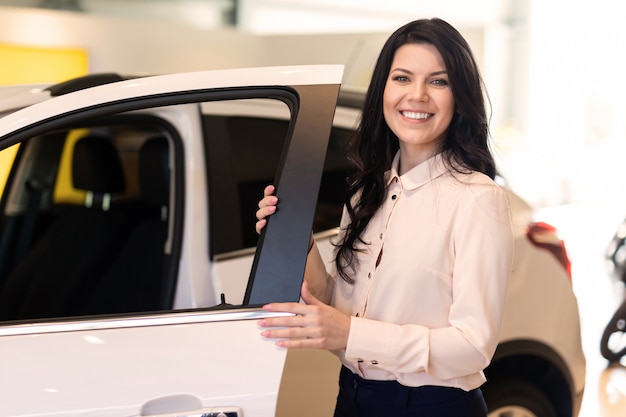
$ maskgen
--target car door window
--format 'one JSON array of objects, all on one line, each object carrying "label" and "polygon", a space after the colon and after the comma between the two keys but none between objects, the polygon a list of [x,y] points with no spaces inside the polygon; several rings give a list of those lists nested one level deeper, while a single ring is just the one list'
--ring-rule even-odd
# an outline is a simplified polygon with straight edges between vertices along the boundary
[{"label": "car door window", "polygon": [[166,309],[168,301],[163,290],[166,280],[170,255],[166,250],[170,217],[170,176],[169,155],[174,139],[156,126],[148,128],[145,119],[122,123],[121,117],[83,122],[80,128],[56,129],[21,141],[2,200],[2,228],[0,252],[0,321],[27,320],[98,314],[123,313]]},{"label": "car door window", "polygon": [[[211,192],[211,257],[256,246],[258,239],[255,229],[257,205],[265,187],[273,181],[278,166],[289,127],[289,109],[282,103],[271,100],[248,100],[230,103],[222,107],[209,103],[203,104],[203,123],[209,158],[209,180],[211,189],[218,192]],[[346,156],[346,145],[354,129],[334,125],[330,135],[312,229],[315,233],[338,227],[344,201],[346,179],[352,167]]]},{"label": "car door window", "polygon": [[[258,242],[254,227],[256,205],[264,187],[273,182],[287,158],[285,149],[293,129],[293,114],[285,99],[255,98],[268,94],[263,90],[249,96],[237,91],[235,98],[219,93],[225,99],[204,101],[172,106],[190,118],[203,107],[202,138],[184,138],[180,126],[167,122],[169,107],[153,106],[120,112],[106,112],[65,123],[55,122],[47,129],[39,125],[31,136],[23,134],[0,203],[1,216],[0,275],[0,321],[29,320],[164,311],[214,306],[225,300],[236,305],[250,302],[243,292],[253,287],[248,279],[259,263],[253,265],[254,250],[247,255],[248,264],[225,277],[211,276],[212,255],[254,247]],[[270,116],[229,110],[233,105],[256,110],[273,107],[280,110]],[[196,153],[204,155],[206,170],[199,170],[186,177],[185,164],[197,165]],[[224,297],[219,279],[238,282],[237,294]],[[310,197],[299,211],[306,217],[315,211],[315,201]],[[191,222],[184,223],[185,206],[192,204],[192,212],[204,208]],[[302,275],[304,258],[288,264],[294,266],[291,276]],[[316,137],[304,152],[325,152]],[[298,136],[315,135],[316,120],[310,120],[306,131]],[[302,187],[317,187],[317,178],[305,178]],[[291,286],[291,298],[298,299],[298,279]],[[185,189],[202,190],[197,196],[185,195]],[[297,182],[282,188],[299,193]],[[298,238],[305,245],[308,232],[303,229]],[[275,290],[269,285],[265,296],[273,296]],[[207,248],[203,255],[197,255],[198,247]],[[209,196],[204,206],[196,200]],[[295,222],[302,215],[290,214]],[[340,210],[335,203],[335,221]]]},{"label": "car door window", "polygon": [[254,226],[256,219],[255,214],[259,200],[263,195],[263,188],[274,181],[290,123],[290,112],[286,104],[275,100],[258,99],[254,100],[233,100],[225,103],[221,102],[202,103],[202,121],[207,156],[210,208],[211,257],[257,246],[258,238]]}]

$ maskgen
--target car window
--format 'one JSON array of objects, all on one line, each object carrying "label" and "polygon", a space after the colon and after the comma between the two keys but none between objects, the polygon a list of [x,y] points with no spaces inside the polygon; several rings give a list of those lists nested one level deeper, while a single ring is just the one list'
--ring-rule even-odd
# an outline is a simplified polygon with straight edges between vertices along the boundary
[{"label": "car window", "polygon": [[142,118],[126,124],[113,118],[103,121],[95,121],[75,129],[58,129],[22,141],[10,171],[10,176],[0,204],[2,212],[0,256],[0,320],[26,320],[85,315],[158,310],[168,307],[162,287],[166,279],[173,279],[173,269],[166,245],[170,220],[170,175],[169,157],[174,139],[158,126],[137,125]]},{"label": "car window", "polygon": [[[288,108],[280,109],[280,104],[255,101],[257,103],[229,103],[228,111],[207,105],[203,106],[203,123],[208,151],[214,158],[209,162],[210,172],[209,180],[211,189],[218,192],[211,192],[211,220],[212,256],[256,246],[258,239],[254,225],[256,221],[255,213],[264,188],[273,181],[280,160],[284,142],[289,128]],[[319,232],[338,227],[340,221],[344,199],[346,179],[351,167],[346,155],[346,144],[353,130],[335,125],[331,130],[313,225],[313,232]]]},{"label": "car window", "polygon": [[[317,87],[301,86],[298,95],[289,90],[222,91],[171,98],[159,95],[144,104],[120,101],[121,110],[115,112],[105,106],[50,119],[3,139],[12,146],[0,152],[14,152],[6,183],[0,199],[0,321],[41,320],[83,316],[142,313],[214,307],[227,298],[229,303],[251,305],[264,299],[297,300],[305,259],[298,247],[306,248],[315,210],[315,194],[300,189],[313,190],[317,187],[334,107],[327,104],[322,112],[316,111],[313,98],[321,95]],[[284,218],[282,226],[268,227],[259,241],[254,230],[255,210],[263,188],[274,181],[289,203],[276,218]],[[215,269],[213,254],[237,252],[248,247],[251,251],[236,255],[246,259],[225,276]],[[280,247],[280,256],[290,258],[279,273],[271,272],[274,254],[258,257],[253,246],[262,247],[267,234],[272,247]],[[224,292],[224,282],[235,283],[236,292]],[[294,172],[280,183],[282,169]],[[323,93],[336,98],[336,85]],[[230,111],[229,104],[254,111]],[[331,187],[342,188],[343,181],[332,181]],[[335,213],[340,213],[340,201],[334,201]],[[252,279],[263,268],[263,279]],[[303,178],[295,174],[305,166]],[[308,110],[297,113],[303,103]]]},{"label": "car window", "polygon": [[[205,265],[206,272],[183,276],[183,286],[199,287],[209,285],[211,256],[255,247],[259,240],[254,228],[256,207],[266,185],[274,182],[289,132],[291,112],[285,103],[275,100],[239,99],[203,103],[202,139],[191,148],[172,126],[152,115],[164,110],[145,110],[144,114],[124,113],[86,120],[24,139],[18,145],[0,151],[12,158],[7,184],[0,201],[1,219],[0,272],[0,321],[27,320],[172,310],[179,279],[178,254],[186,238],[193,245],[206,245],[205,259],[189,261]],[[315,231],[336,227],[340,218],[347,165],[344,148],[349,129],[335,128],[331,135],[313,227]],[[206,166],[204,188],[208,218],[204,242],[185,234],[181,225],[185,202],[193,201],[183,197],[185,149],[203,149]],[[202,297],[199,292],[177,303],[176,309],[217,304]],[[230,273],[228,279],[246,283],[251,270],[249,266]],[[187,180],[198,181],[196,173]],[[252,263],[253,251],[246,256]],[[203,224],[198,217],[194,225]]]}]

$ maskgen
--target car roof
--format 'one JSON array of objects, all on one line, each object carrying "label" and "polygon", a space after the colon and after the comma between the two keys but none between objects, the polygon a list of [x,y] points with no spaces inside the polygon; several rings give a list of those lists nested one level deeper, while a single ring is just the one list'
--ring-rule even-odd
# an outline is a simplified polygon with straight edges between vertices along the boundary
[{"label": "car roof", "polygon": [[[116,82],[140,78],[134,75],[123,75],[115,73],[96,73],[74,78],[58,83],[43,83],[8,85],[0,86],[0,117],[34,104],[48,100],[55,96],[59,96],[84,89]],[[335,120],[337,126],[348,128],[353,128],[355,116],[354,111],[360,112],[366,91],[362,89],[341,87],[337,104],[337,114]]]},{"label": "car roof", "polygon": [[[125,79],[118,82],[109,76],[99,83],[97,77],[82,77],[48,87],[36,94],[33,105],[8,114],[0,108],[0,114],[4,114],[0,128],[0,136],[18,131],[23,127],[43,120],[53,115],[58,115],[60,110],[66,113],[77,112],[96,103],[100,106],[142,97],[159,97],[175,94],[191,93],[205,88],[238,87],[246,87],[272,84],[278,73],[284,85],[340,84],[344,66],[338,65],[306,65],[299,66],[244,68],[178,73]],[[6,106],[15,108],[14,104]],[[111,84],[110,88],[103,84]]]},{"label": "car roof", "polygon": [[51,97],[50,92],[46,90],[51,84],[21,84],[19,85],[12,85],[0,86],[0,116],[4,115],[36,103],[44,101]]}]

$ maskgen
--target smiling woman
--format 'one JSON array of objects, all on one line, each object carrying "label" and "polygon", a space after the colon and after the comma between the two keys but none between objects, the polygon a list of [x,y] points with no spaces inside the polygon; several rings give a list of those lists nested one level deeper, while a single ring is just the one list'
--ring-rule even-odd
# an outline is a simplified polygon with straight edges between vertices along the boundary
[{"label": "smiling woman", "polygon": [[[267,318],[259,322],[262,337],[274,339],[280,347],[325,349],[336,353],[342,363],[334,417],[371,417],[383,415],[487,417],[487,407],[480,388],[485,381],[484,370],[494,356],[502,323],[513,254],[513,236],[508,198],[504,190],[494,182],[495,164],[488,145],[488,132],[481,77],[471,51],[461,34],[443,20],[434,18],[410,22],[393,33],[382,48],[366,95],[361,121],[347,150],[357,169],[349,178],[346,203],[334,256],[333,270],[329,274],[314,240],[310,246],[302,294],[303,303],[272,303],[263,307],[268,311],[293,313],[290,317]],[[259,204],[257,230],[261,232],[270,216],[274,216],[280,202],[273,186],[268,186]]]},{"label": "smiling woman", "polygon": [[455,110],[455,103],[441,55],[433,45],[421,43],[403,45],[396,51],[383,97],[383,114],[388,125],[398,138],[403,157],[400,164],[400,174],[404,173],[438,153],[446,134]]}]

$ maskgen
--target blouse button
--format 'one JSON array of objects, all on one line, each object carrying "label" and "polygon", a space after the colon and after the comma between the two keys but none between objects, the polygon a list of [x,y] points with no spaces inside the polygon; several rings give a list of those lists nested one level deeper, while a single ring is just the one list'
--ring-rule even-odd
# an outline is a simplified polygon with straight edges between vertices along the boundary
[{"label": "blouse button", "polygon": [[379,238],[382,239],[383,239],[383,233],[380,233]]},{"label": "blouse button", "polygon": [[377,365],[378,363],[378,361],[374,360],[372,360],[371,363],[373,365]]},{"label": "blouse button", "polygon": [[368,277],[369,280],[371,277],[371,272],[369,272],[367,277]]},{"label": "blouse button", "polygon": [[397,197],[397,195],[393,194],[395,195],[392,195],[391,199],[392,197],[392,200],[395,200]]},{"label": "blouse button", "polygon": [[363,359],[359,358],[357,360],[358,363],[362,363],[365,361]]}]

